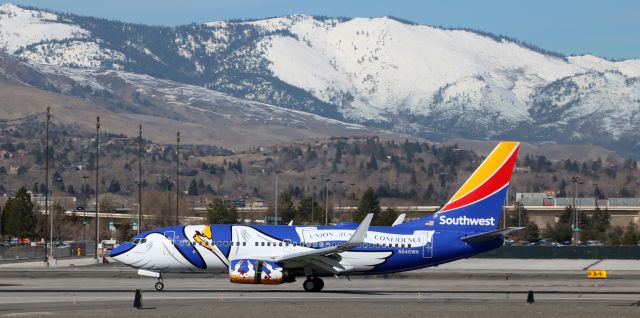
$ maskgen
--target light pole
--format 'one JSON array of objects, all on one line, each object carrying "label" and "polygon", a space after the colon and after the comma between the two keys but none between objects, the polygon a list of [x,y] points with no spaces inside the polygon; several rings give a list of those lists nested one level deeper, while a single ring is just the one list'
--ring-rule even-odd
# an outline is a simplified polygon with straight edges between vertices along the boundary
[{"label": "light pole", "polygon": [[96,185],[95,190],[95,203],[96,209],[95,213],[96,225],[96,232],[95,253],[95,258],[97,261],[98,257],[99,235],[99,208],[100,210],[99,201],[99,139],[100,119],[99,115],[96,119],[96,163],[95,167],[96,171],[95,181]]},{"label": "light pole", "polygon": [[[48,220],[48,206],[49,172],[48,170],[49,166],[49,134],[50,112],[50,107],[47,107],[46,110],[47,111],[46,118],[46,131],[45,168],[45,224],[44,228],[45,228],[44,242],[45,247],[44,260],[48,268],[49,264],[48,253],[47,246],[47,242],[46,242],[48,227],[47,228]],[[53,248],[52,240],[50,242]]]},{"label": "light pole", "polygon": [[320,175],[321,187],[321,193],[320,197],[318,201],[322,202],[325,201],[323,196],[325,195],[324,184],[324,175],[322,174]]},{"label": "light pole", "polygon": [[328,225],[328,200],[329,192],[328,194],[329,188],[329,181],[331,181],[330,177],[326,179],[325,198],[325,226]]},{"label": "light pole", "polygon": [[580,238],[580,218],[579,214],[577,210],[576,204],[577,188],[578,184],[583,184],[583,181],[577,176],[571,177],[571,181],[574,187],[573,192],[573,224],[572,228],[573,234],[574,245],[578,245]]},{"label": "light pole", "polygon": [[176,156],[176,225],[179,225],[179,170],[180,154],[179,150],[180,142],[180,132],[177,132]]},{"label": "light pole", "polygon": [[[311,191],[312,191],[311,196],[311,222],[313,225],[314,219],[314,205],[315,187],[314,183],[312,180],[311,184],[312,184],[312,188]],[[311,179],[314,180],[317,178],[315,177],[311,177]]]},{"label": "light pole", "polygon": [[598,202],[599,198],[600,191],[598,187],[598,183],[593,183],[594,189],[594,199],[595,207],[598,208],[599,208]]},{"label": "light pole", "polygon": [[138,224],[137,229],[137,234],[141,233],[140,232],[141,226],[141,220],[142,200],[141,196],[142,180],[142,151],[143,147],[142,136],[142,125],[139,125],[139,148],[138,159],[139,165],[138,186],[138,211],[137,220]]},{"label": "light pole", "polygon": [[275,173],[275,213],[274,224],[277,225],[278,223],[278,174],[282,171],[276,170]]},{"label": "light pole", "polygon": [[167,225],[170,214],[171,205],[170,201],[171,191],[170,187],[171,179],[171,175],[165,175],[166,184],[167,192],[167,209],[163,214],[162,221],[163,219],[163,225]]},{"label": "light pole", "polygon": [[[86,191],[86,184],[87,180],[89,177],[88,175],[84,175],[82,176],[83,180],[83,203],[84,207],[83,214],[83,241],[86,245],[86,224],[87,226],[86,213],[87,202]],[[86,248],[85,251],[86,253]]]},{"label": "light pole", "polygon": [[[353,221],[353,209],[350,208],[350,221]],[[351,186],[351,190],[354,191],[353,189],[355,188],[355,183],[351,183],[350,186]],[[355,196],[354,194],[354,199],[355,197]],[[351,193],[353,193],[356,194],[353,192]]]},{"label": "light pole", "polygon": [[[341,196],[338,197],[338,205],[341,209],[342,207],[342,195],[344,195],[346,189],[344,185],[344,181],[343,180],[339,180],[338,182],[340,185],[340,187],[343,191]],[[337,218],[336,217],[336,211],[334,208],[333,215],[333,219]],[[342,219],[342,213],[341,211],[340,219]]]}]

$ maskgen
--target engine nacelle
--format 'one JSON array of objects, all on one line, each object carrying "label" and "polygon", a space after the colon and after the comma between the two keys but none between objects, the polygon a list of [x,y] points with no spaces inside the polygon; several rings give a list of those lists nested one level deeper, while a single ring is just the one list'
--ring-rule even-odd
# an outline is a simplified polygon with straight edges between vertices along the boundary
[{"label": "engine nacelle", "polygon": [[230,282],[242,284],[278,284],[287,283],[295,281],[295,275],[291,275],[287,269],[283,269],[281,265],[275,262],[250,259],[240,259],[230,261],[229,272]]}]

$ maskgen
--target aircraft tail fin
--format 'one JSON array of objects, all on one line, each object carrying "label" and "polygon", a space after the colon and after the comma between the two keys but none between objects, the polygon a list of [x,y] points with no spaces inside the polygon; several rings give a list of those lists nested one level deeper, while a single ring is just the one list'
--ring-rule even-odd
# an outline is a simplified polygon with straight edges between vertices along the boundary
[{"label": "aircraft tail fin", "polygon": [[434,215],[402,224],[408,226],[425,226],[448,230],[464,231],[474,233],[493,231],[497,229],[498,224],[512,174],[520,144],[516,142],[500,142],[496,147],[446,204]]}]

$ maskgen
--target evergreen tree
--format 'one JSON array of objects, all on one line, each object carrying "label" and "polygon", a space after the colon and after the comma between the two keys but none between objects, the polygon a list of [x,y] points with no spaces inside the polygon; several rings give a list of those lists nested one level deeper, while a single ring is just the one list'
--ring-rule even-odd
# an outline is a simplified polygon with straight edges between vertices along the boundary
[{"label": "evergreen tree", "polygon": [[368,163],[367,164],[367,170],[377,170],[378,168],[377,160],[376,159],[374,155],[372,154]]},{"label": "evergreen tree", "polygon": [[622,244],[623,229],[620,226],[616,226],[609,232],[608,237],[608,245],[613,246],[618,246]]},{"label": "evergreen tree", "polygon": [[236,223],[238,217],[236,207],[230,203],[226,202],[221,199],[216,199],[207,206],[208,213],[208,222],[212,224],[232,224]]},{"label": "evergreen tree", "polygon": [[381,210],[378,198],[374,190],[369,186],[365,191],[358,204],[357,210],[353,216],[353,222],[361,222],[365,218],[368,213],[374,213],[374,217],[379,214]]},{"label": "evergreen tree", "polygon": [[626,227],[626,228],[621,241],[622,245],[628,245],[635,246],[638,244],[638,240],[637,229],[635,225],[631,223]]},{"label": "evergreen tree", "polygon": [[543,232],[543,237],[551,239],[558,242],[567,241],[571,239],[572,235],[571,218],[573,209],[570,206],[565,208],[565,210],[559,218],[558,222],[554,225],[547,224],[546,228]]},{"label": "evergreen tree", "polygon": [[282,223],[288,223],[292,220],[296,221],[295,219],[297,212],[292,201],[292,196],[288,192],[284,192],[279,195],[278,204],[279,215],[280,215],[282,219]]},{"label": "evergreen tree", "polygon": [[387,209],[374,216],[374,218],[372,222],[372,225],[379,226],[388,226],[392,225],[394,221],[398,218],[398,211],[392,208],[387,208]]},{"label": "evergreen tree", "polygon": [[[314,224],[321,224],[324,218],[323,210],[316,200],[311,200],[313,199],[309,196],[305,197],[298,203],[296,216],[294,219],[294,223],[299,224],[309,223]],[[313,201],[313,206],[311,205]]]},{"label": "evergreen tree", "polygon": [[195,196],[199,195],[198,194],[198,185],[196,181],[194,180],[192,180],[188,188],[188,195]]},{"label": "evergreen tree", "polygon": [[25,237],[29,237],[33,238],[35,233],[36,217],[34,209],[34,205],[31,201],[31,197],[25,186],[19,189],[14,198],[9,198],[4,208],[3,215],[2,213],[3,234],[10,235],[22,238]]}]

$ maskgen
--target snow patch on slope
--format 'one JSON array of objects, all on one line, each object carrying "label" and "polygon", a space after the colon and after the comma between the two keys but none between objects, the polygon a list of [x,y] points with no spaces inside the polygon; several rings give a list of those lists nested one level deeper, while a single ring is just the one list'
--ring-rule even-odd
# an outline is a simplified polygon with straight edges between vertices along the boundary
[{"label": "snow patch on slope", "polygon": [[[108,49],[101,48],[98,43],[92,42],[70,41],[71,42],[56,43],[38,44],[23,52],[19,56],[23,59],[39,63],[84,68],[98,68],[108,61],[112,63],[115,61],[126,61],[125,54]],[[111,64],[113,67],[118,65]]]},{"label": "snow patch on slope", "polygon": [[50,13],[32,10],[23,9],[15,5],[8,3],[0,5],[0,48],[9,53],[13,53],[20,49],[32,44],[52,40],[59,40],[85,38],[91,36],[88,31],[76,26],[59,22],[57,15]]}]

